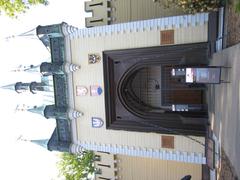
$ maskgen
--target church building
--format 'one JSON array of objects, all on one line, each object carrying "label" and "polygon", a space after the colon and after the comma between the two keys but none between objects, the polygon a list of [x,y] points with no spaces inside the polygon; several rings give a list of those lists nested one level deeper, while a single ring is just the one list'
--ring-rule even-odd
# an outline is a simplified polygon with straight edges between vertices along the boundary
[{"label": "church building", "polygon": [[[197,85],[183,83],[181,78],[176,77],[171,74],[172,69],[180,69],[186,67],[207,66],[211,51],[208,37],[210,18],[208,13],[178,16],[98,27],[87,29],[77,29],[65,23],[47,26],[39,26],[36,31],[39,37],[51,50],[52,63],[42,63],[40,70],[43,75],[53,75],[55,95],[55,104],[45,108],[44,112],[45,118],[57,118],[57,126],[49,143],[49,150],[68,150],[74,153],[80,152],[84,149],[135,156],[150,157],[166,160],[206,164],[205,147],[204,148],[207,122],[207,110],[206,87]],[[172,107],[183,107],[177,110]],[[53,141],[55,146],[50,146]]]},{"label": "church building", "polygon": [[[205,148],[208,124],[208,104],[205,85],[201,84],[186,83],[181,73],[188,67],[206,67],[213,52],[212,40],[210,34],[214,32],[210,27],[215,23],[215,19],[208,13],[201,13],[193,15],[185,15],[138,21],[81,29],[76,28],[64,23],[37,27],[37,36],[51,52],[51,62],[44,62],[38,67],[43,77],[52,77],[54,96],[54,103],[43,107],[34,107],[35,111],[42,113],[44,117],[56,119],[56,127],[47,145],[49,150],[79,153],[86,149],[94,151],[105,157],[104,153],[110,155],[113,166],[99,163],[102,168],[111,167],[115,167],[114,162],[123,163],[125,169],[130,161],[134,166],[140,163],[147,163],[155,167],[163,167],[168,166],[174,169],[189,169],[185,173],[194,171],[197,179],[202,179],[203,166],[207,163]],[[19,92],[29,90],[33,93],[47,90],[47,84],[39,81],[30,83],[16,83],[15,90]],[[116,178],[119,173],[124,177],[128,173],[113,168],[113,174],[106,179]],[[171,178],[164,178],[169,180],[173,177],[171,173],[165,176]],[[85,4],[90,7],[96,7],[90,3]],[[179,171],[177,177],[184,175]]]}]

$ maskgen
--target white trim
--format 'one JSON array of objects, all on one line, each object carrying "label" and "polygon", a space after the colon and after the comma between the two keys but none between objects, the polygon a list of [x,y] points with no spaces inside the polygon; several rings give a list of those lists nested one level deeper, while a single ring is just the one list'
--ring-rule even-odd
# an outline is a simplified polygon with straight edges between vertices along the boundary
[{"label": "white trim", "polygon": [[83,147],[76,144],[72,143],[70,146],[69,152],[72,153],[77,154],[78,153],[82,153],[84,149],[83,148]]},{"label": "white trim", "polygon": [[68,36],[78,30],[79,29],[75,27],[67,24],[68,23],[63,23],[62,27],[62,31],[64,35],[64,36]]},{"label": "white trim", "polygon": [[67,32],[71,32],[70,37],[70,39],[82,37],[86,37],[105,36],[110,35],[116,33],[132,32],[143,31],[148,31],[154,29],[165,30],[169,29],[186,27],[199,25],[203,25],[208,22],[208,13],[197,13],[199,14],[191,15],[175,16],[171,17],[167,17],[155,19],[145,20],[126,23],[102,26],[89,28],[79,29],[78,30],[69,28],[67,29],[72,29]]},{"label": "white trim", "polygon": [[74,153],[80,153],[84,149],[95,151],[99,151],[108,152],[112,154],[119,154],[131,156],[142,157],[153,158],[165,160],[170,160],[188,163],[202,164],[206,164],[206,157],[202,156],[204,155],[200,153],[190,153],[181,151],[177,151],[165,149],[152,149],[136,147],[132,147],[120,145],[113,145],[99,144],[88,142],[80,142],[77,144],[73,144],[71,147],[71,152]]}]

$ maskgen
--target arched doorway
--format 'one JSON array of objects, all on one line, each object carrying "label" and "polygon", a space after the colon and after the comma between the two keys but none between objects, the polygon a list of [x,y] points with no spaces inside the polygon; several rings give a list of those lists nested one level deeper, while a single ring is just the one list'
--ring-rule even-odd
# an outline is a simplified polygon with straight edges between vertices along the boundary
[{"label": "arched doorway", "polygon": [[[152,65],[150,64],[131,68],[127,71],[125,76],[121,79],[118,85],[118,91],[121,102],[128,110],[137,115],[144,118],[158,118],[159,114],[172,112],[172,105],[177,104],[185,104],[197,107],[199,107],[198,111],[203,110],[205,87],[189,87],[189,85],[182,82],[181,83],[181,79],[177,78],[171,76],[171,69],[179,66],[165,65],[163,66],[159,64]],[[193,109],[192,111],[189,113],[193,113]]]},{"label": "arched doorway", "polygon": [[[171,69],[173,68],[207,64],[207,44],[192,44],[190,45],[185,45],[162,47],[145,48],[113,51],[104,51],[104,69],[105,91],[106,112],[107,122],[107,128],[140,131],[168,133],[176,132],[187,134],[201,135],[205,133],[205,127],[207,120],[207,114],[205,90],[204,86],[199,86],[184,84],[181,79],[171,76]],[[187,104],[191,106],[192,110],[181,112],[172,112],[172,104]],[[184,63],[181,62],[185,59]]]}]

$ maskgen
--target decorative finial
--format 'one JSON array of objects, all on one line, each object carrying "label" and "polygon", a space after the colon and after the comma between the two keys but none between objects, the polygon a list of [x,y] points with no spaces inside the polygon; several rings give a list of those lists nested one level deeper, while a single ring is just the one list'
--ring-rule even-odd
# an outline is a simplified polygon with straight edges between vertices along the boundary
[{"label": "decorative finial", "polygon": [[76,119],[84,115],[83,114],[83,113],[71,108],[68,110],[68,115],[69,119],[72,119],[70,120]]},{"label": "decorative finial", "polygon": [[94,54],[88,54],[88,62],[89,64],[93,64],[97,63],[101,61],[101,57],[100,54],[96,53]]},{"label": "decorative finial", "polygon": [[74,64],[66,63],[65,66],[65,72],[68,73],[74,72],[80,69],[82,67],[79,65]]}]

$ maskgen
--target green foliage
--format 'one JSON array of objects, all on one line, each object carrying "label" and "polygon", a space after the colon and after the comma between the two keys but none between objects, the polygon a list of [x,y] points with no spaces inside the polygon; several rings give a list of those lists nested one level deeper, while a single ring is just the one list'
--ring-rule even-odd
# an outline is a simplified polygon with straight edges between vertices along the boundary
[{"label": "green foliage", "polygon": [[240,13],[240,0],[237,1],[239,2],[236,2],[235,8],[236,12]]},{"label": "green foliage", "polygon": [[154,0],[162,5],[167,8],[174,6],[182,9],[184,12],[194,14],[200,12],[206,12],[213,11],[217,11],[217,9],[221,6],[222,0],[162,0]]},{"label": "green foliage", "polygon": [[88,176],[94,173],[95,170],[93,162],[94,160],[94,153],[91,151],[86,151],[81,154],[77,154],[63,153],[60,155],[60,160],[57,165],[58,165],[59,172],[59,176],[63,176],[64,177],[68,180],[78,180],[87,179]]},{"label": "green foliage", "polygon": [[177,5],[183,9],[185,11],[189,13],[205,12],[212,11],[217,11],[220,5],[220,1],[218,0],[177,0]]},{"label": "green foliage", "polygon": [[26,10],[30,8],[30,6],[41,4],[46,5],[48,4],[48,1],[46,0],[0,0],[0,13],[4,12],[7,16],[14,17],[18,16],[17,15],[17,14],[26,12]]}]

